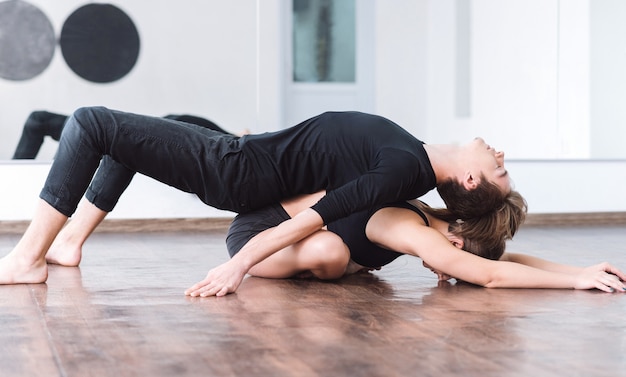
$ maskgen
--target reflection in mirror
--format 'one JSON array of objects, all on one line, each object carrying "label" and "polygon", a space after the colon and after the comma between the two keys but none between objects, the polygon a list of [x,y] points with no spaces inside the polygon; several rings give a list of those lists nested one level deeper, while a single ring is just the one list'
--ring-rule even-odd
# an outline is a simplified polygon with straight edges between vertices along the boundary
[{"label": "reflection in mirror", "polygon": [[[208,2],[201,0],[189,0],[173,6],[169,0],[157,0],[146,2],[118,2],[114,5],[98,4],[80,0],[14,0],[0,2],[0,7],[10,6],[19,8],[34,9],[52,25],[52,53],[48,64],[31,77],[19,80],[0,74],[0,160],[10,160],[14,157],[25,125],[33,126],[30,117],[33,112],[60,114],[59,120],[81,107],[102,105],[110,108],[156,116],[171,114],[189,114],[213,121],[226,129],[237,131],[254,128],[257,112],[256,90],[249,88],[256,84],[256,31],[257,11],[255,2]],[[45,135],[42,144],[40,136],[21,158],[29,158],[36,154],[37,161],[53,160],[57,145],[59,122],[53,119],[53,124],[34,126]],[[27,41],[22,29],[16,30],[2,18],[0,13],[0,67],[5,67],[7,46],[22,49],[26,46],[37,46],[35,35]],[[70,48],[71,40],[79,40],[84,43],[90,40],[113,41],[92,44],[100,49]],[[105,19],[109,23],[94,29],[101,33],[94,36],[87,27]],[[133,32],[138,39],[128,38],[122,29]],[[13,22],[21,13],[12,12]],[[75,55],[82,52],[88,55],[81,58]],[[100,15],[93,19],[91,10]],[[121,55],[111,61],[117,51]],[[16,24],[26,24],[27,19]],[[112,17],[101,17],[105,13]]]},{"label": "reflection in mirror", "polygon": [[64,126],[67,119],[67,115],[53,113],[45,111],[34,111],[28,117],[23,127],[22,133],[15,149],[12,159],[16,160],[35,159],[39,153],[46,137],[49,137],[55,141],[59,141]]}]

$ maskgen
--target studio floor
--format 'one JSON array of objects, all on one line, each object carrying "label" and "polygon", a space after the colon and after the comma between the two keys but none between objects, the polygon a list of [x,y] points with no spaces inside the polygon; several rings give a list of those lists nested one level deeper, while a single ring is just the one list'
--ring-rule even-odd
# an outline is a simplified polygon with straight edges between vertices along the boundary
[{"label": "studio floor", "polygon": [[[47,284],[0,286],[0,376],[325,376],[626,376],[626,295],[594,291],[486,289],[464,284],[438,283],[435,276],[423,267],[418,259],[405,256],[375,273],[348,277],[333,283],[308,280],[271,280],[247,277],[235,294],[220,298],[190,298],[183,295],[184,289],[204,277],[208,269],[226,260],[223,229],[203,232],[96,233],[87,243],[81,268],[51,267]],[[552,260],[584,266],[607,260],[626,271],[626,226],[524,227],[508,250],[525,252]],[[18,235],[0,235],[0,249],[4,255],[18,241]]]}]

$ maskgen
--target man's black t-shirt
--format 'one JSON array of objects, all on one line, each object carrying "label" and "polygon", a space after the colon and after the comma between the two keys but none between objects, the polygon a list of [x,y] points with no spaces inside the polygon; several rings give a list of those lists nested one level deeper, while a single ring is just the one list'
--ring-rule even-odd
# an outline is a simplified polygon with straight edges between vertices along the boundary
[{"label": "man's black t-shirt", "polygon": [[358,211],[388,203],[420,197],[435,187],[436,182],[435,175],[422,142],[393,122],[380,116],[356,112],[327,112],[285,130],[257,135],[247,135],[233,142],[234,152],[241,152],[245,163],[241,171],[234,173],[243,184],[233,195],[239,200],[240,212],[265,206],[299,194],[310,193],[325,189],[328,193],[313,208],[328,223]]}]

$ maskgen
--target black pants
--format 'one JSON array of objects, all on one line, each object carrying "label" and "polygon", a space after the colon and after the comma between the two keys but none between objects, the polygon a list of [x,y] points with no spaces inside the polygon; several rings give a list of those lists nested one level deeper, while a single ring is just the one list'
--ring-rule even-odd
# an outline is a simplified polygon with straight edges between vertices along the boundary
[{"label": "black pants", "polygon": [[253,174],[238,152],[238,137],[192,124],[175,120],[124,113],[98,107],[78,109],[67,121],[60,140],[59,147],[40,197],[66,216],[72,215],[83,195],[97,207],[107,212],[112,210],[137,171],[181,190],[196,194],[203,202],[216,208],[234,211],[245,207],[245,201],[237,194],[251,195],[241,183],[249,176]]},{"label": "black pants", "polygon": [[256,235],[291,218],[284,209],[281,204],[277,203],[276,204],[242,214],[238,214],[233,220],[229,228],[226,240],[227,249],[230,256],[232,257],[240,251],[242,247]]}]

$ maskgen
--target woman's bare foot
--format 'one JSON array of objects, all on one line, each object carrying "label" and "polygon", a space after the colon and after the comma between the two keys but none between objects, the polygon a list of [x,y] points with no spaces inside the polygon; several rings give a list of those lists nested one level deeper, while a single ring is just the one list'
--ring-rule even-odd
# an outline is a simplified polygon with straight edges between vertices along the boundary
[{"label": "woman's bare foot", "polygon": [[380,267],[374,268],[366,267],[359,264],[350,259],[350,260],[346,268],[344,275],[349,275],[359,273],[368,273],[374,270],[378,270],[382,269]]},{"label": "woman's bare foot", "polygon": [[311,279],[317,277],[310,271],[304,271],[294,275],[292,278],[299,279]]},{"label": "woman's bare foot", "polygon": [[40,260],[30,261],[18,255],[18,253],[12,252],[1,259],[0,260],[0,284],[4,285],[9,284],[42,283],[46,281],[48,276],[48,272],[47,265],[43,259]]}]

